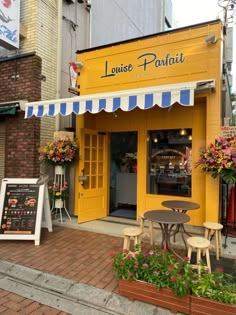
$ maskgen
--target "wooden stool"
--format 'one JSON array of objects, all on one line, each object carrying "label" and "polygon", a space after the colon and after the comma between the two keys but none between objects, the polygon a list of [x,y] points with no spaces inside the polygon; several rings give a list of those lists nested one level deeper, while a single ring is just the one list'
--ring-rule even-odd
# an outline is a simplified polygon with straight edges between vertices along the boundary
[{"label": "wooden stool", "polygon": [[139,244],[140,244],[140,239],[142,232],[141,228],[137,227],[128,227],[123,229],[124,238],[123,249],[131,250],[130,249],[130,242],[131,238],[134,238],[134,247]]},{"label": "wooden stool", "polygon": [[216,259],[219,260],[219,258],[222,254],[222,247],[221,230],[223,229],[223,225],[218,223],[210,222],[204,222],[203,225],[205,228],[205,238],[209,240],[211,240],[214,235],[215,235],[215,245]]},{"label": "wooden stool", "polygon": [[149,231],[147,232],[145,232],[145,230],[144,226],[145,220],[144,215],[141,215],[139,219],[140,221],[140,227],[142,231],[141,239],[142,238],[147,237],[150,239],[150,244],[153,245],[153,222],[151,221],[148,222],[149,228],[148,226]]},{"label": "wooden stool", "polygon": [[200,276],[201,272],[201,267],[199,263],[200,263],[201,259],[201,252],[206,254],[207,269],[210,273],[211,271],[211,266],[210,259],[209,248],[211,244],[209,240],[203,237],[190,237],[187,239],[188,247],[188,255],[190,262],[191,260],[191,256],[193,248],[196,248],[197,254],[197,265],[195,265],[193,264],[192,266],[198,269],[198,273]]}]

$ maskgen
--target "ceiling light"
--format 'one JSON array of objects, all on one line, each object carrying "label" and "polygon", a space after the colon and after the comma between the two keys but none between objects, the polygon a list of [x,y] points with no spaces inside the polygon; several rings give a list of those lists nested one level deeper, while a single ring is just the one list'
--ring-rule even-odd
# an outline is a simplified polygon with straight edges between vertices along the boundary
[{"label": "ceiling light", "polygon": [[184,129],[182,128],[179,133],[181,136],[185,136],[187,133],[186,129]]}]

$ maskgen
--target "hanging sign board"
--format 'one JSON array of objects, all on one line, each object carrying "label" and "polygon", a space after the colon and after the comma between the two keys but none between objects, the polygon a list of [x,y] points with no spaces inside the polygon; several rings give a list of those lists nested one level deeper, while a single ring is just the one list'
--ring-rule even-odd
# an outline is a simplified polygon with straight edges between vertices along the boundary
[{"label": "hanging sign board", "polygon": [[[52,227],[50,209],[46,184],[38,185],[38,179],[19,179],[21,178],[13,179],[14,178],[6,179],[8,178],[2,180],[0,207],[0,240],[14,240],[35,240],[35,245],[39,245],[42,222],[43,216],[49,231],[52,231]],[[44,210],[44,216],[42,215]]]}]

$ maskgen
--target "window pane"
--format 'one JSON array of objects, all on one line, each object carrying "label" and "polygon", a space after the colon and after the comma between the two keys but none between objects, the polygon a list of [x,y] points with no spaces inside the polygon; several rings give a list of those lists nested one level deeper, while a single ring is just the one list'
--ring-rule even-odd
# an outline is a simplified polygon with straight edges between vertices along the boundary
[{"label": "window pane", "polygon": [[148,183],[147,192],[151,194],[156,194],[180,196],[191,197],[191,184],[192,162],[192,129],[172,129],[170,130],[153,130],[149,131],[147,136],[148,150]]}]

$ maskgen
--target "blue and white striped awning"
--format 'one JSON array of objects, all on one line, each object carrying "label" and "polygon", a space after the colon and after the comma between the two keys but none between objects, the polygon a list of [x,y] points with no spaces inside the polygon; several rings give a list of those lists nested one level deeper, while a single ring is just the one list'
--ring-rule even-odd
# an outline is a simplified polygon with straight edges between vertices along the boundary
[{"label": "blue and white striped awning", "polygon": [[162,86],[156,86],[152,87],[112,92],[79,96],[71,98],[61,99],[55,100],[34,102],[25,104],[25,118],[29,118],[33,116],[42,117],[46,115],[53,117],[59,114],[63,116],[69,115],[73,113],[79,115],[88,112],[95,114],[100,112],[103,110],[107,112],[113,112],[119,109],[126,111],[130,111],[137,107],[144,110],[149,109],[156,105],[162,108],[167,108],[171,106],[175,103],[185,106],[194,106],[194,90],[196,87],[196,82],[188,82],[186,83],[174,84]]}]

